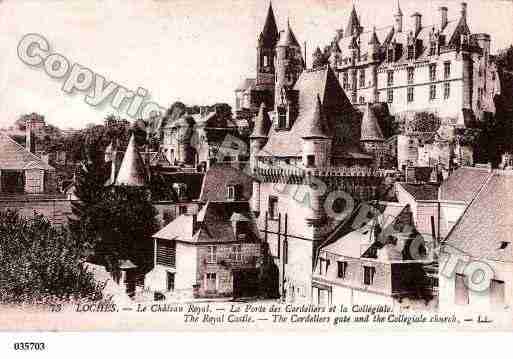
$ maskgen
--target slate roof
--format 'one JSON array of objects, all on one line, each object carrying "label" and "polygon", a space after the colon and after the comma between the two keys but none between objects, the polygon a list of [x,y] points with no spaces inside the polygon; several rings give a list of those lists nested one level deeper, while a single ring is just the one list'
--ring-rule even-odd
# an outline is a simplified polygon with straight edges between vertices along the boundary
[{"label": "slate roof", "polygon": [[274,14],[271,2],[269,6],[264,26],[262,31],[259,37],[259,43],[267,47],[275,47],[279,35]]},{"label": "slate roof", "polygon": [[439,198],[440,200],[461,201],[468,203],[471,201],[482,186],[491,175],[490,171],[485,168],[465,167],[461,167],[456,170],[444,181],[442,183],[440,187]]},{"label": "slate roof", "polygon": [[141,156],[136,147],[134,134],[130,139],[127,147],[117,175],[115,185],[138,186],[145,186],[147,183],[147,177],[146,168]]},{"label": "slate roof", "polygon": [[360,124],[356,117],[356,112],[340,86],[339,82],[330,67],[326,66],[318,69],[303,71],[294,87],[299,93],[298,103],[299,113],[290,130],[276,130],[273,125],[269,132],[269,139],[263,149],[259,152],[258,156],[294,157],[300,157],[302,152],[302,139],[305,135],[315,114],[318,95],[321,101],[325,129],[333,134],[335,140],[332,149],[332,156],[372,158],[359,149],[359,138],[351,138],[348,129],[358,127],[358,133]]},{"label": "slate roof", "polygon": [[239,196],[238,201],[249,201],[252,194],[252,190],[253,178],[241,170],[228,165],[213,164],[206,173],[204,178],[200,196],[200,202],[219,202],[226,201],[226,189],[227,185],[234,185],[239,186]]},{"label": "slate roof", "polygon": [[[198,215],[196,228],[194,228],[194,219],[193,215],[182,215],[178,217],[154,235],[153,238],[182,241],[192,243],[220,243],[244,241],[258,241],[259,239],[255,219],[251,211],[247,202],[207,202]],[[247,229],[243,232],[247,235],[243,238],[236,238],[232,224],[232,219],[236,219],[240,217],[246,219]]]},{"label": "slate roof", "polygon": [[425,183],[419,184],[407,183],[401,182],[403,183],[397,183],[398,186],[400,186],[413,197],[416,201],[423,200],[438,200],[438,190],[439,186],[435,184],[431,184]]},{"label": "slate roof", "polygon": [[255,123],[253,131],[250,137],[253,138],[267,138],[269,130],[271,126],[271,121],[269,117],[268,113],[266,109],[265,103],[261,103],[258,114],[255,119]]},{"label": "slate roof", "polygon": [[5,134],[0,132],[0,170],[13,170],[36,169],[40,169],[50,171],[54,170],[54,168],[43,161],[37,156],[29,151],[24,147]]},{"label": "slate roof", "polygon": [[295,46],[299,47],[300,46],[291,28],[290,23],[291,22],[287,21],[287,27],[285,31],[280,32],[279,40],[278,41],[277,46],[285,46],[283,47]]},{"label": "slate roof", "polygon": [[353,31],[357,31],[355,32],[358,33],[361,31],[361,27],[356,10],[354,4],[353,5],[344,34],[347,36],[353,35]]},{"label": "slate roof", "polygon": [[326,138],[330,138],[329,131],[326,127],[327,127],[327,122],[323,112],[320,98],[317,94],[317,99],[312,117],[312,120],[307,123],[306,130],[302,137],[306,139],[313,139],[317,138],[319,139]]},{"label": "slate roof", "polygon": [[370,103],[368,103],[366,107],[362,118],[361,131],[361,141],[383,141],[384,137],[381,129],[376,115]]},{"label": "slate roof", "polygon": [[456,254],[469,255],[474,258],[511,262],[513,257],[513,170],[494,170],[487,182],[483,184],[480,190],[451,231],[444,242],[442,251]]}]

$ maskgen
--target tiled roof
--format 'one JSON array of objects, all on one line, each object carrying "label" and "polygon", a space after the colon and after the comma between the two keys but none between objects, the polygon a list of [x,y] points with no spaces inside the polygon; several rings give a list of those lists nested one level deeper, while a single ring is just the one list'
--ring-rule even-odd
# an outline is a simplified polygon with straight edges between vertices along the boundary
[{"label": "tiled roof", "polygon": [[[197,216],[197,221],[196,228],[194,228],[194,215],[181,215],[158,232],[153,237],[155,238],[173,240],[195,243],[208,243],[225,242],[248,241],[258,241],[259,239],[255,219],[251,211],[247,202],[216,202],[218,203],[207,202],[200,212]],[[247,230],[244,231],[245,238],[236,238],[232,224],[232,218],[239,218],[243,217],[247,219]]]},{"label": "tiled roof", "polygon": [[417,201],[422,200],[438,200],[438,190],[439,186],[435,184],[421,183],[423,184],[403,183],[397,183],[397,185],[402,187],[406,191]]},{"label": "tiled roof", "polygon": [[271,126],[271,121],[269,117],[268,113],[266,109],[265,103],[261,103],[258,114],[256,118],[255,117],[255,122],[254,129],[250,137],[253,138],[267,138],[269,130]]},{"label": "tiled roof", "polygon": [[476,258],[510,262],[513,261],[513,171],[502,171],[496,170],[482,187],[475,198],[467,208],[448,236],[442,249],[445,252],[470,256]]},{"label": "tiled roof", "polygon": [[299,93],[298,105],[299,109],[298,115],[290,130],[276,130],[273,126],[269,132],[269,140],[258,155],[265,156],[300,157],[302,152],[302,139],[310,125],[314,115],[317,102],[317,94],[320,97],[325,120],[325,128],[333,134],[335,140],[331,150],[338,156],[350,156],[349,152],[364,154],[359,148],[359,138],[355,138],[351,133],[354,129],[358,134],[360,124],[356,117],[356,111],[348,100],[331,68],[327,67],[304,71],[299,78],[294,87]]},{"label": "tiled roof", "polygon": [[145,186],[147,183],[147,177],[146,168],[141,156],[136,147],[134,134],[130,139],[127,147],[117,175],[115,185],[138,186]]},{"label": "tiled roof", "polygon": [[0,132],[0,170],[15,170],[32,169],[53,170],[54,168],[43,161],[37,156],[26,149],[8,136]]},{"label": "tiled roof", "polygon": [[295,46],[299,47],[300,46],[291,28],[290,23],[291,22],[287,21],[287,29],[284,31],[280,32],[280,36],[278,41],[277,46],[284,46],[286,47],[291,46]]},{"label": "tiled roof", "polygon": [[454,171],[441,185],[439,199],[442,200],[470,202],[491,174],[489,170],[485,168],[461,167]]},{"label": "tiled roof", "polygon": [[362,118],[361,133],[361,141],[383,141],[384,137],[382,132],[376,115],[370,103],[368,103],[366,107]]},{"label": "tiled roof", "polygon": [[321,100],[317,94],[317,99],[312,117],[312,120],[307,123],[307,127],[305,132],[301,138],[330,138],[329,131],[326,127],[327,127],[327,122],[323,112],[322,107]]},{"label": "tiled roof", "polygon": [[241,170],[228,165],[221,165],[212,165],[206,173],[204,178],[200,197],[200,201],[205,202],[217,202],[226,201],[226,189],[227,185],[234,185],[238,186],[239,196],[237,200],[240,201],[247,201],[251,198],[253,178]]}]

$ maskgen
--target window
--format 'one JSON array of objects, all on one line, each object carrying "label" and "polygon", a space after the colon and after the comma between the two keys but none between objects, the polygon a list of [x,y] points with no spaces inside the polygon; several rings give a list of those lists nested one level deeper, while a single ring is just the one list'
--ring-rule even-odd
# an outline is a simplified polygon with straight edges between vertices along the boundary
[{"label": "window", "polygon": [[429,96],[430,100],[436,99],[436,85],[430,85],[430,94]]},{"label": "window", "polygon": [[450,78],[451,72],[451,63],[449,62],[445,62],[444,65],[444,78],[446,79]]},{"label": "window", "polygon": [[276,219],[278,216],[278,198],[276,197],[269,197],[269,209],[268,207],[269,217],[272,219]]},{"label": "window", "polygon": [[337,277],[340,278],[345,278],[346,274],[347,267],[348,263],[345,261],[339,262],[341,261],[337,262]]},{"label": "window", "polygon": [[186,214],[187,212],[187,206],[179,206],[179,215]]},{"label": "window", "polygon": [[216,273],[206,273],[205,278],[206,276],[206,291],[212,292],[216,291]]},{"label": "window", "polygon": [[175,267],[176,259],[176,242],[172,241],[157,239],[156,244],[156,264],[165,266],[170,267]]},{"label": "window", "polygon": [[430,81],[435,81],[436,79],[436,64],[430,64],[429,67]]},{"label": "window", "polygon": [[166,285],[167,291],[172,291],[174,290],[175,280],[175,275],[174,273],[166,272]]},{"label": "window", "polygon": [[307,167],[314,167],[315,165],[315,155],[307,155]]},{"label": "window", "polygon": [[359,80],[360,84],[360,87],[364,87],[365,85],[365,71],[366,70],[362,69],[360,71],[360,76]]},{"label": "window", "polygon": [[326,259],[322,258],[319,258],[319,275],[326,275],[328,268],[330,264],[330,261]]},{"label": "window", "polygon": [[217,250],[216,246],[208,246],[207,258],[207,262],[210,263],[216,263],[217,260],[216,255],[216,250]]},{"label": "window", "polygon": [[414,100],[414,88],[412,87],[408,87],[407,90],[407,102],[413,102]]},{"label": "window", "polygon": [[455,304],[460,305],[465,305],[469,304],[469,292],[465,282],[465,276],[461,274],[455,274]]},{"label": "window", "polygon": [[351,97],[351,101],[353,104],[356,103],[357,99],[357,97],[356,93],[352,93]]},{"label": "window", "polygon": [[348,74],[349,73],[345,72],[343,74],[343,87],[346,91],[349,87],[348,80]]},{"label": "window", "polygon": [[430,44],[430,54],[431,56],[436,54],[436,42],[432,41]]},{"label": "window", "polygon": [[278,112],[278,123],[277,125],[279,129],[283,129],[286,128],[286,109],[282,107],[279,107],[277,108]]},{"label": "window", "polygon": [[360,104],[364,104],[365,102],[365,98],[362,96],[359,97],[359,102]]},{"label": "window", "polygon": [[229,200],[235,200],[235,193],[236,195],[235,187],[234,185],[230,185],[226,187],[226,199]]},{"label": "window", "polygon": [[372,285],[373,283],[375,272],[375,268],[373,267],[368,266],[364,266],[364,284],[367,285]]},{"label": "window", "polygon": [[242,251],[241,244],[236,244],[232,246],[232,248],[231,259],[237,261],[242,261]]},{"label": "window", "polygon": [[288,241],[285,239],[283,243],[283,263],[286,264],[288,263]]},{"label": "window", "polygon": [[392,103],[393,101],[393,89],[387,89],[387,101],[388,103]]},{"label": "window", "polygon": [[451,83],[447,82],[445,83],[444,84],[444,99],[448,99],[450,96],[450,84]]},{"label": "window", "polygon": [[388,86],[392,86],[394,81],[394,75],[393,71],[388,71],[387,74],[387,84]]},{"label": "window", "polygon": [[407,50],[407,59],[409,60],[414,59],[414,46],[412,45],[408,45]]},{"label": "window", "polygon": [[264,60],[263,62],[265,67],[269,66],[268,56],[264,55],[263,60]]},{"label": "window", "polygon": [[407,78],[408,84],[412,84],[414,81],[414,68],[412,67],[408,67],[407,70]]}]

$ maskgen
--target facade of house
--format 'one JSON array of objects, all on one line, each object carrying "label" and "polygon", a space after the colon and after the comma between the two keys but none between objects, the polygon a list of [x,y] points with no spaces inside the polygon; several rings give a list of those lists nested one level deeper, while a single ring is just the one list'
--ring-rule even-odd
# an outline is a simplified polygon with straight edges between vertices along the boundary
[{"label": "facade of house", "polygon": [[201,208],[198,213],[189,213],[180,215],[154,235],[154,268],[146,277],[146,286],[165,295],[175,292],[186,291],[198,297],[247,296],[255,295],[258,289],[258,267],[261,257],[261,242],[249,204],[252,188],[252,179],[246,174],[230,166],[214,165],[206,172],[200,196]]},{"label": "facade of house", "polygon": [[509,170],[493,170],[486,176],[486,180],[472,182],[478,185],[472,199],[442,244],[440,260],[440,309],[445,310],[460,310],[474,313],[478,311],[503,311],[511,308],[513,301],[513,283],[512,279],[513,267],[513,251],[511,234],[513,229],[513,212],[511,205],[513,198],[513,172]]},{"label": "facade of house", "polygon": [[[432,262],[433,258],[423,237],[416,233],[409,205],[381,202],[373,204],[373,218],[365,218],[364,222],[357,225],[347,224],[335,232],[320,246],[313,275],[312,290],[312,302],[319,305],[344,304],[351,306],[355,304],[388,304],[393,307],[413,306],[417,308],[425,307],[434,297],[432,283],[424,267]],[[412,248],[419,248],[418,255],[412,255]]]}]

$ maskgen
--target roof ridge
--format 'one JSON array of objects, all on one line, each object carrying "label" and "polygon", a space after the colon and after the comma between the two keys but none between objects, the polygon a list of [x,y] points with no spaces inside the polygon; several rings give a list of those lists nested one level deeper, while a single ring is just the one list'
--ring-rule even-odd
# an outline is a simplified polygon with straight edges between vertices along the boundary
[{"label": "roof ridge", "polygon": [[52,168],[50,169],[54,169],[53,167],[46,163],[39,157],[33,153],[28,150],[23,146],[17,142],[9,136],[7,134],[0,132],[0,135],[2,135],[10,142],[16,146],[18,150],[24,151],[32,157],[33,157],[33,161],[36,161],[41,162],[46,166]]}]

